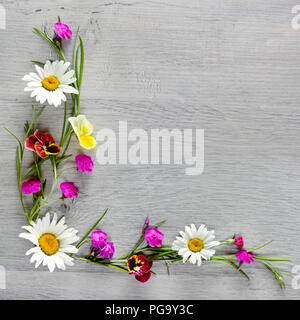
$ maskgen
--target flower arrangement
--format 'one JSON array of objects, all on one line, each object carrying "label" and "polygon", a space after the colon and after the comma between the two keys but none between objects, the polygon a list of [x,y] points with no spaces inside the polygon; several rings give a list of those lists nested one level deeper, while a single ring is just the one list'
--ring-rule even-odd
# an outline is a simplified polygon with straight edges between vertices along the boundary
[{"label": "flower arrangement", "polygon": [[[67,159],[72,159],[73,155],[67,153],[72,137],[76,137],[81,147],[86,150],[94,149],[96,143],[93,134],[93,126],[84,115],[80,113],[80,95],[83,76],[84,58],[84,51],[83,42],[78,32],[75,36],[72,63],[66,61],[63,46],[64,41],[70,41],[73,35],[69,27],[58,19],[54,26],[54,33],[51,37],[47,30],[40,30],[34,27],[34,34],[47,42],[55,51],[59,60],[53,61],[48,60],[44,62],[32,61],[36,72],[31,72],[23,77],[27,84],[24,90],[30,94],[41,106],[32,106],[33,115],[31,122],[24,122],[25,133],[24,138],[20,139],[8,129],[5,129],[17,140],[16,155],[17,181],[21,205],[28,224],[22,228],[26,230],[18,236],[29,241],[34,245],[25,254],[31,255],[30,262],[35,264],[36,269],[39,265],[47,266],[50,272],[54,271],[56,267],[63,270],[68,266],[72,266],[75,260],[96,264],[102,267],[109,267],[126,273],[142,283],[147,282],[154,273],[153,268],[156,263],[164,263],[170,274],[170,266],[187,262],[199,266],[203,263],[219,262],[231,267],[249,280],[248,276],[245,271],[245,265],[260,263],[273,274],[282,289],[285,285],[283,277],[290,275],[274,267],[271,262],[289,262],[289,260],[266,257],[256,253],[272,241],[252,249],[245,249],[243,236],[235,236],[224,241],[215,241],[215,233],[202,224],[198,228],[193,224],[182,230],[170,246],[163,244],[164,234],[158,229],[165,221],[150,226],[150,218],[146,218],[136,245],[128,253],[118,258],[114,258],[115,246],[109,239],[108,235],[97,226],[108,212],[108,208],[85,235],[79,239],[77,230],[65,224],[65,217],[58,219],[57,213],[41,215],[41,210],[53,203],[68,198],[77,198],[81,196],[80,189],[72,182],[62,182],[59,187],[62,193],[60,198],[52,200],[52,196],[57,187],[59,179],[66,170],[76,170],[82,174],[91,174],[94,167],[91,157],[82,153],[75,156],[76,166],[61,168]],[[64,104],[64,111],[62,117],[62,127],[59,140],[55,139],[50,133],[40,132],[36,123],[46,106],[58,107]],[[43,175],[42,167],[48,159],[51,164],[53,173],[52,181],[48,194],[46,186],[49,182]],[[25,154],[31,152],[33,159],[32,164],[24,174],[23,161]],[[24,198],[32,194],[32,204],[29,209],[25,204]],[[79,249],[87,244],[89,248],[87,253],[79,256]],[[232,249],[228,252],[216,254],[221,246]],[[72,109],[68,111],[67,100],[71,101]],[[69,112],[71,117],[66,118]]]}]

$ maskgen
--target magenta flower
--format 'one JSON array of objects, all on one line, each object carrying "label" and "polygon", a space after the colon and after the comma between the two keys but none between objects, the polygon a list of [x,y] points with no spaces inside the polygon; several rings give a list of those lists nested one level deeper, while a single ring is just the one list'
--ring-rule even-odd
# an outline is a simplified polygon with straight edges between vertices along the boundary
[{"label": "magenta flower", "polygon": [[35,193],[39,192],[41,187],[40,188],[41,182],[39,180],[35,179],[29,179],[31,180],[24,181],[21,188],[23,194],[28,194]]},{"label": "magenta flower", "polygon": [[236,257],[240,262],[239,268],[240,267],[241,267],[243,263],[244,263],[248,264],[253,263],[255,262],[253,258],[254,256],[254,254],[252,253],[250,253],[245,250],[241,250],[236,253]]},{"label": "magenta flower", "polygon": [[78,194],[79,190],[78,189],[74,184],[75,183],[69,182],[63,182],[65,183],[61,183],[60,188],[62,191],[64,197],[69,198],[73,198],[71,197],[78,198]]},{"label": "magenta flower", "polygon": [[58,36],[62,39],[70,40],[72,36],[72,32],[69,28],[68,25],[64,24],[60,22],[56,23],[55,22],[54,28],[56,31]]},{"label": "magenta flower", "polygon": [[234,239],[234,244],[240,249],[242,249],[244,245],[243,238],[242,236],[239,236]]},{"label": "magenta flower", "polygon": [[91,239],[92,247],[96,249],[102,249],[106,246],[107,242],[107,234],[99,230],[94,230],[91,235]]},{"label": "magenta flower", "polygon": [[103,259],[107,259],[111,260],[113,255],[115,251],[115,249],[112,243],[111,242],[107,242],[105,246],[104,246],[102,250],[101,248],[100,255],[101,255]]},{"label": "magenta flower", "polygon": [[162,245],[162,241],[164,237],[164,236],[158,229],[154,228],[148,228],[145,233],[144,237],[150,247],[161,247]]},{"label": "magenta flower", "polygon": [[94,167],[93,161],[92,160],[89,156],[83,155],[82,156],[81,154],[76,156],[75,160],[77,164],[77,169],[82,172],[89,174],[91,173]]}]

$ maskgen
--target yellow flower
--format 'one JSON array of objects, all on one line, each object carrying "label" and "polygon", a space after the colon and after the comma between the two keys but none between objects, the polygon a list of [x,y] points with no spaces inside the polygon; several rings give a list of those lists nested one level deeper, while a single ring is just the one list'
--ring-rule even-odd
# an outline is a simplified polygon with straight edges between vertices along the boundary
[{"label": "yellow flower", "polygon": [[76,117],[71,117],[68,119],[72,126],[73,130],[75,133],[78,139],[80,144],[83,148],[90,149],[94,148],[96,146],[96,142],[94,138],[91,135],[93,131],[93,127],[91,123],[87,120],[85,115],[79,115]]}]

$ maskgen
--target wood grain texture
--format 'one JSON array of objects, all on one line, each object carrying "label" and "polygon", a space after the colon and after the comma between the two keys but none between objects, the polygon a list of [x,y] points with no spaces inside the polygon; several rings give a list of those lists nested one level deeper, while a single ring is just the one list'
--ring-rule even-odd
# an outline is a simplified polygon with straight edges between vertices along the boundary
[{"label": "wood grain texture", "polygon": [[[272,239],[276,240],[265,252],[278,256],[291,258],[295,264],[300,264],[299,228],[300,224],[300,125],[299,97],[300,32],[291,28],[291,9],[296,3],[290,0],[241,0],[213,1],[209,0],[115,1],[67,1],[7,0],[1,2],[7,11],[7,30],[0,30],[0,67],[1,81],[0,92],[1,126],[5,125],[21,137],[24,120],[30,119],[32,99],[23,90],[22,76],[33,68],[29,61],[56,57],[49,48],[32,34],[32,27],[44,24],[51,27],[58,15],[75,30],[79,24],[86,49],[86,61],[82,95],[82,112],[92,119],[96,131],[104,127],[118,129],[118,120],[127,120],[129,129],[134,128],[198,128],[205,129],[205,170],[201,176],[184,176],[184,166],[135,166],[129,165],[103,166],[97,165],[92,176],[88,177],[69,172],[60,181],[74,181],[88,197],[55,205],[50,209],[66,214],[67,222],[84,233],[108,206],[111,212],[103,222],[103,229],[109,233],[117,248],[116,256],[122,254],[133,245],[145,216],[150,216],[153,221],[168,220],[162,229],[166,236],[166,242],[171,242],[179,230],[189,223],[205,223],[216,230],[219,239],[223,239],[235,232],[241,232],[250,248]],[[79,299],[120,299],[124,298],[167,299],[300,299],[300,290],[293,290],[287,278],[287,291],[281,291],[271,275],[259,266],[247,268],[252,279],[249,283],[222,264],[204,265],[199,269],[190,265],[172,267],[172,277],[168,277],[163,266],[156,266],[159,275],[143,286],[126,275],[79,262],[65,272],[49,273],[41,268],[36,272],[23,253],[30,245],[16,237],[25,222],[18,199],[14,160],[15,154],[14,141],[1,129],[1,150],[0,263],[7,269],[7,290],[0,290],[0,299],[34,298]],[[51,131],[55,138],[59,138],[63,109],[49,107],[39,122],[41,129]],[[70,149],[75,154],[79,149],[74,140]],[[290,265],[284,265],[287,271],[291,271]]]}]

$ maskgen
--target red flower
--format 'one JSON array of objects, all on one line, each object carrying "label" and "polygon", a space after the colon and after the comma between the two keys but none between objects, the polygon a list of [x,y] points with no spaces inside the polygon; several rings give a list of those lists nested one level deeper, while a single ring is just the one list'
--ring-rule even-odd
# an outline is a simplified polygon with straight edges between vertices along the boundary
[{"label": "red flower", "polygon": [[36,130],[34,134],[28,137],[25,142],[25,148],[32,151],[36,152],[41,158],[45,158],[49,155],[54,155],[58,154],[61,149],[61,147],[55,144],[55,142],[53,138],[50,134],[46,133],[47,134],[40,134],[38,130]]},{"label": "red flower", "polygon": [[127,263],[128,269],[130,274],[134,274],[136,279],[137,280],[144,283],[145,282],[149,280],[151,276],[151,272],[150,271],[152,266],[152,262],[148,261],[144,255],[133,255],[128,259]]},{"label": "red flower", "polygon": [[243,239],[242,236],[239,236],[235,238],[234,243],[239,249],[242,249],[244,245]]}]

